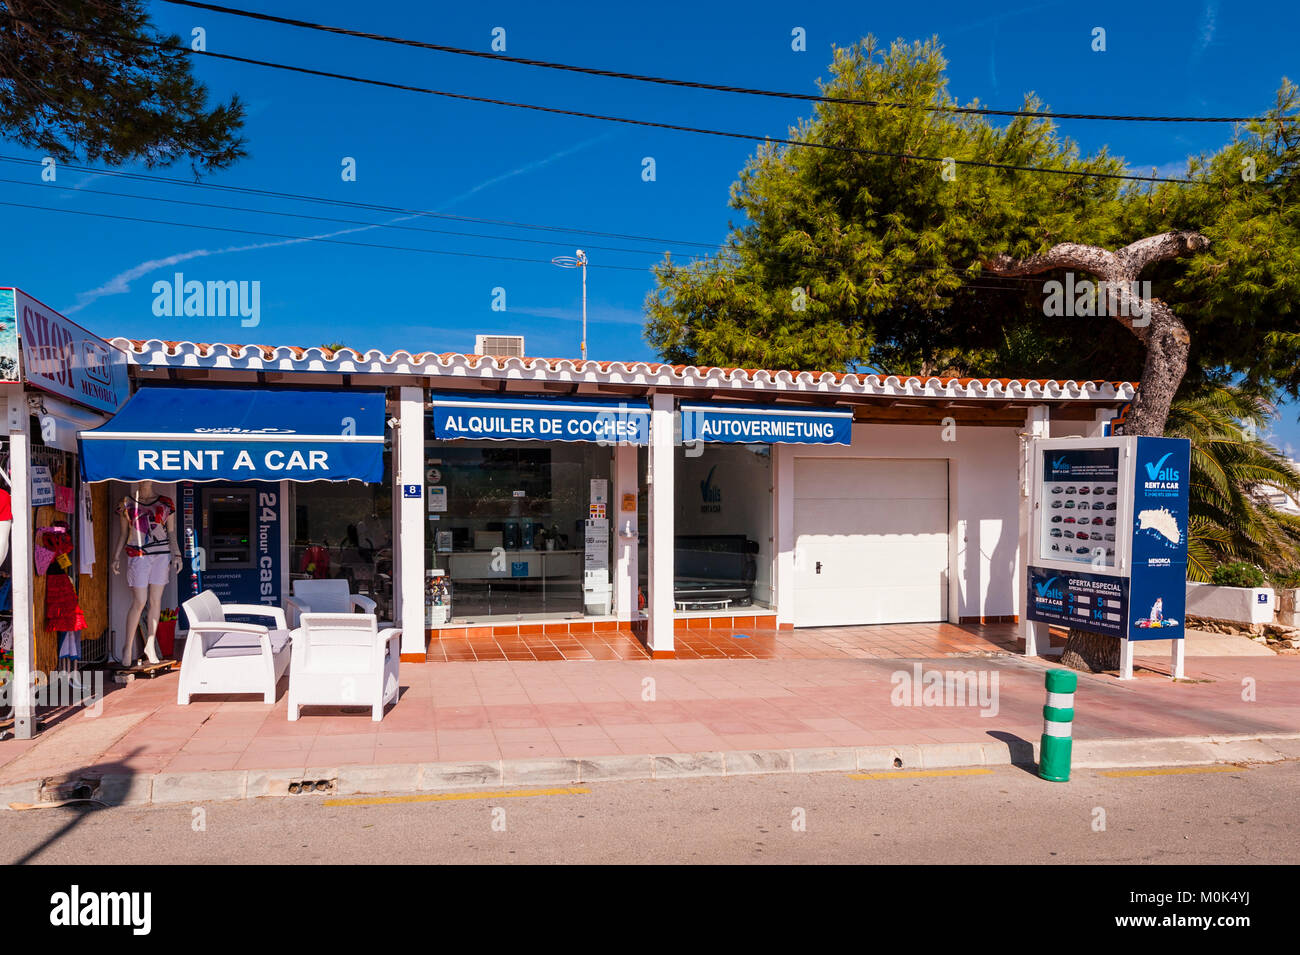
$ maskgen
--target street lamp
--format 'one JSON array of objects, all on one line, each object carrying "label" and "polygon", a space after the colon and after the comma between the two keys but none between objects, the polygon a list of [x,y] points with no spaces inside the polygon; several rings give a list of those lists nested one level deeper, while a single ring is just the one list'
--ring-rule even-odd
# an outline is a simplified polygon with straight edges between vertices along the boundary
[{"label": "street lamp", "polygon": [[569,269],[580,268],[582,272],[582,333],[580,347],[582,360],[586,361],[587,354],[586,279],[587,258],[583,250],[578,249],[575,256],[558,256],[552,259],[552,263],[560,267]]}]

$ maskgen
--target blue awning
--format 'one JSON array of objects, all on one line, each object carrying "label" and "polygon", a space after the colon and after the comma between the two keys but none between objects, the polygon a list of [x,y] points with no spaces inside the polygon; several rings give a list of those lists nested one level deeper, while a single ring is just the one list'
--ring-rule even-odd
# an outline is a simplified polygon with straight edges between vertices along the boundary
[{"label": "blue awning", "polygon": [[83,478],[88,481],[238,481],[251,480],[334,481],[357,480],[376,484],[383,480],[385,398],[383,390],[323,391],[266,387],[255,389],[175,387],[145,387],[139,390],[105,426],[80,433]]},{"label": "blue awning", "polygon": [[852,410],[826,407],[763,406],[734,403],[693,403],[683,402],[680,407],[682,420],[682,442],[829,444],[851,445]]},{"label": "blue awning", "polygon": [[577,441],[607,444],[644,445],[648,443],[650,412],[646,402],[596,398],[547,398],[492,395],[435,395],[431,399],[434,436],[439,439]]}]

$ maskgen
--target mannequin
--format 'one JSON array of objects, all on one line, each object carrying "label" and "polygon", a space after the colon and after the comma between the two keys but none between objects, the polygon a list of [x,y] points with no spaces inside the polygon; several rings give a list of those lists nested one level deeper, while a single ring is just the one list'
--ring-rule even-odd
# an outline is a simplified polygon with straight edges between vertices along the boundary
[{"label": "mannequin", "polygon": [[112,573],[120,574],[122,552],[127,555],[127,582],[132,594],[132,602],[126,616],[126,634],[119,653],[122,664],[135,663],[135,635],[143,614],[146,638],[143,654],[150,663],[160,663],[156,637],[163,593],[167,583],[179,573],[182,563],[175,532],[175,505],[170,498],[156,494],[153,481],[143,481],[134,485],[118,506],[119,534],[112,561]]}]

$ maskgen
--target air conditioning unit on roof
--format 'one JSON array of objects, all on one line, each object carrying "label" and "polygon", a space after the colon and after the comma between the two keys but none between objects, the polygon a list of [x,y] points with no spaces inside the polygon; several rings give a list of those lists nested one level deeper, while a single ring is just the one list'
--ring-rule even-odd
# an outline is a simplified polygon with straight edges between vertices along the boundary
[{"label": "air conditioning unit on roof", "polygon": [[474,354],[507,357],[521,357],[525,356],[524,347],[524,337],[508,335],[476,335]]}]

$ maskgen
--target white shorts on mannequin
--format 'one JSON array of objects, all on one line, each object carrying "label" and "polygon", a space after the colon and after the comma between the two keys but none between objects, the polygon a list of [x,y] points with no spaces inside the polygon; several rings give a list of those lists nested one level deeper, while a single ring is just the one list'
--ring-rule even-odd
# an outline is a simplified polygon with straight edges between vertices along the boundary
[{"label": "white shorts on mannequin", "polygon": [[158,585],[166,585],[170,580],[170,571],[171,555],[167,553],[138,555],[127,559],[127,582],[129,587],[134,588]]}]

